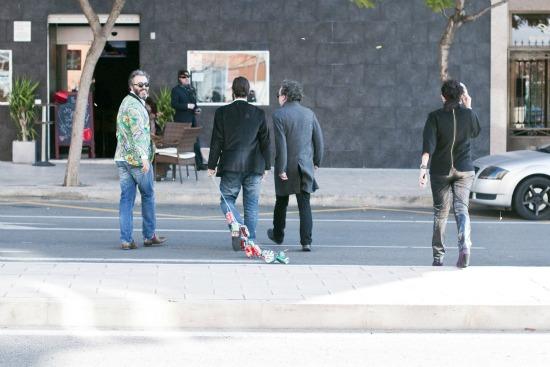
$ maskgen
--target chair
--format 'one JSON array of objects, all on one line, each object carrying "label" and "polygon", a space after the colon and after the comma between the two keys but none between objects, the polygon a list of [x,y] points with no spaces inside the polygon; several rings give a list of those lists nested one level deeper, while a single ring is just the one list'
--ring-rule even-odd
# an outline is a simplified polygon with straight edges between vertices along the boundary
[{"label": "chair", "polygon": [[166,126],[161,148],[157,150],[155,157],[155,172],[159,163],[166,163],[172,165],[173,176],[175,179],[175,165],[177,165],[180,178],[180,183],[183,183],[181,171],[181,166],[183,163],[186,167],[187,178],[189,178],[189,165],[194,165],[196,180],[198,180],[198,174],[195,159],[194,144],[203,127],[173,126],[174,125],[185,125],[180,123],[169,123]]}]

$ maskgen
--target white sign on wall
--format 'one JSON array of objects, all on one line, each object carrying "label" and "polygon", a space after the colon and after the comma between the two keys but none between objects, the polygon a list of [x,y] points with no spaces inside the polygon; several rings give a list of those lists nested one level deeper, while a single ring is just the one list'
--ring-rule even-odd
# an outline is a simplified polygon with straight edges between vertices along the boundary
[{"label": "white sign on wall", "polygon": [[14,21],[14,42],[30,42],[31,40],[31,22],[29,21]]}]

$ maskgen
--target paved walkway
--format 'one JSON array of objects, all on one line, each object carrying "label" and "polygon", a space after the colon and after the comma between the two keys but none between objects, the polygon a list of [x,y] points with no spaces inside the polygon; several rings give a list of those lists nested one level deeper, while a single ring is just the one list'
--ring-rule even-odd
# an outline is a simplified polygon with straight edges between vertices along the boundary
[{"label": "paved walkway", "polygon": [[132,264],[122,263],[48,263],[10,262],[0,263],[0,326],[54,327],[149,328],[245,328],[307,329],[494,330],[550,330],[550,268],[506,267],[473,267],[461,270],[451,267],[307,266],[260,264],[252,260],[250,265]]},{"label": "paved walkway", "polygon": [[[431,194],[429,188],[422,190],[418,188],[417,180],[418,170],[412,169],[352,169],[322,168],[318,170],[317,179],[321,188],[312,197],[312,205],[346,207],[375,206],[387,207],[396,206],[431,206]],[[10,162],[0,162],[0,168],[3,178],[0,182],[0,199],[6,199],[38,197],[56,199],[77,199],[118,202],[119,196],[119,186],[117,170],[112,160],[83,160],[80,169],[81,187],[61,187],[65,172],[66,162],[55,161],[56,167],[37,167],[29,165],[17,165]],[[195,180],[193,171],[180,185],[179,180],[158,182],[156,186],[157,203],[216,204],[220,201],[217,192],[218,180],[215,184],[205,171],[199,171],[199,181]],[[273,177],[268,177],[262,188],[261,203],[274,203],[274,190]],[[295,202],[291,200],[291,206]]]}]

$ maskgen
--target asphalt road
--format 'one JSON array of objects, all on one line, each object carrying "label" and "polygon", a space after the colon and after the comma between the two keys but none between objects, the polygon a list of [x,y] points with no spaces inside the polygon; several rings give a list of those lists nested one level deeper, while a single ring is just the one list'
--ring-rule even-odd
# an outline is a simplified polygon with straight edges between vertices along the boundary
[{"label": "asphalt road", "polygon": [[[118,216],[117,203],[107,204],[72,201],[45,201],[0,202],[0,261],[90,261],[180,263],[252,263],[260,259],[247,259],[243,252],[232,252],[228,230],[218,207],[157,205],[158,233],[170,238],[164,247],[141,248],[141,222],[136,205],[135,238],[140,245],[137,250],[123,251],[119,249]],[[292,264],[415,265],[431,265],[432,214],[429,208],[411,209],[355,208],[314,208],[314,240],[312,253],[300,252],[298,229],[299,224],[297,212],[289,211],[285,243],[279,246],[270,242],[264,232],[271,226],[272,208],[262,207],[256,240],[261,246],[277,250],[287,249]],[[474,245],[471,265],[514,266],[547,266],[550,262],[550,223],[525,221],[508,212],[473,209],[472,214],[472,236]],[[453,265],[456,260],[456,227],[451,216],[447,229],[447,265]]]}]

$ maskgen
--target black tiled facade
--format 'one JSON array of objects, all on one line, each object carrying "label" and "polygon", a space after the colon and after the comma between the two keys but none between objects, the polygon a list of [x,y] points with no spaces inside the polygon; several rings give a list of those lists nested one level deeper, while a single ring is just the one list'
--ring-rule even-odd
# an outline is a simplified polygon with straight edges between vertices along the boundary
[{"label": "black tiled facade", "polygon": [[[151,74],[153,91],[162,86],[172,87],[176,82],[176,70],[186,66],[186,51],[191,50],[270,50],[270,106],[265,107],[269,116],[276,107],[276,84],[284,78],[297,79],[304,84],[306,96],[304,104],[314,109],[324,130],[326,145],[325,167],[416,168],[420,157],[422,128],[428,112],[439,107],[438,42],[446,22],[441,15],[432,13],[424,4],[424,0],[381,0],[376,9],[359,9],[348,0],[160,0],[153,1],[135,0],[126,2],[123,14],[140,14],[140,66]],[[7,0],[0,8],[0,49],[13,49],[14,76],[27,75],[41,82],[41,99],[46,100],[46,54],[47,14],[81,14],[77,2],[71,0],[15,1]],[[483,132],[474,145],[475,157],[489,153],[490,39],[490,13],[475,22],[464,25],[457,33],[451,54],[450,71],[452,76],[466,82],[481,121]],[[9,119],[8,106],[0,106],[0,160],[11,160],[11,142],[15,137],[15,127]],[[32,20],[32,43],[13,43],[13,20]],[[208,145],[215,107],[204,107],[199,122],[204,126],[203,145]],[[112,1],[98,0],[91,2],[97,13],[108,13]],[[487,6],[490,0],[474,0],[473,10]],[[156,32],[156,40],[150,40],[150,32]]]}]

